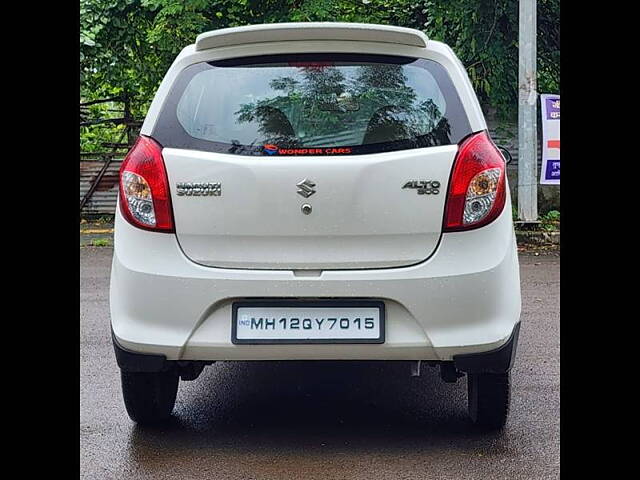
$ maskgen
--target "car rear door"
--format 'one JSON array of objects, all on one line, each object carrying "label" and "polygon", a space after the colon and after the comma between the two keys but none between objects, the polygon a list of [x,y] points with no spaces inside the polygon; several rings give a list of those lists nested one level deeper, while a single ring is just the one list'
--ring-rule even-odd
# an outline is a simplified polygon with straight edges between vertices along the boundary
[{"label": "car rear door", "polygon": [[162,151],[170,184],[176,234],[184,253],[196,263],[217,267],[263,269],[343,269],[397,267],[421,262],[435,252],[441,236],[447,186],[460,140],[472,132],[448,73],[438,63],[423,59],[375,55],[311,54],[303,55],[281,55],[196,64],[186,69],[177,78],[152,135],[164,147]]}]

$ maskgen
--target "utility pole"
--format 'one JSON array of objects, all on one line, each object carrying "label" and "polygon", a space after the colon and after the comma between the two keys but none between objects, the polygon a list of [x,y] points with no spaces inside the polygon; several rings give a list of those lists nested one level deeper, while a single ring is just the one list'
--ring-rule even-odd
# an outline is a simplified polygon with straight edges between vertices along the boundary
[{"label": "utility pole", "polygon": [[519,0],[519,34],[518,121],[518,220],[523,223],[533,223],[538,221],[537,185],[537,111],[536,62],[537,58],[536,41],[537,20],[536,15],[536,0]]}]

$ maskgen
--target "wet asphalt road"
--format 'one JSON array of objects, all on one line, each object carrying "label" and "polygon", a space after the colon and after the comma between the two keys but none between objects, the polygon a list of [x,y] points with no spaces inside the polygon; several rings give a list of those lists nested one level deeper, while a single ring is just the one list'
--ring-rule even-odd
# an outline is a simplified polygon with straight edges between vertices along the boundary
[{"label": "wet asphalt road", "polygon": [[181,382],[173,422],[160,428],[138,428],[127,417],[120,392],[119,375],[110,340],[108,290],[112,248],[81,248],[81,340],[80,413],[81,479],[269,479],[364,479],[540,479],[559,478],[559,256],[521,256],[523,299],[522,324],[516,364],[513,371],[513,395],[509,422],[503,434],[486,435],[472,430],[466,416],[466,378],[455,384],[443,384],[436,369],[423,366],[422,377],[410,378],[408,364],[368,362],[254,362],[218,363],[207,368],[195,382]]}]

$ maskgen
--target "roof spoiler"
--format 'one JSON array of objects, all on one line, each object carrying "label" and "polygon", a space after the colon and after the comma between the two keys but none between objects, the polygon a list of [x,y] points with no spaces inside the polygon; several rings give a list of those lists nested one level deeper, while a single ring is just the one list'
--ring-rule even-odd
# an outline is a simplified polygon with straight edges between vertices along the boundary
[{"label": "roof spoiler", "polygon": [[313,22],[301,22],[299,23],[283,23],[254,25],[221,29],[200,34],[196,40],[195,47],[196,51],[200,51],[215,48],[246,44],[283,41],[331,40],[344,41],[359,41],[397,44],[425,48],[428,40],[426,34],[414,29],[383,25],[355,23]]}]

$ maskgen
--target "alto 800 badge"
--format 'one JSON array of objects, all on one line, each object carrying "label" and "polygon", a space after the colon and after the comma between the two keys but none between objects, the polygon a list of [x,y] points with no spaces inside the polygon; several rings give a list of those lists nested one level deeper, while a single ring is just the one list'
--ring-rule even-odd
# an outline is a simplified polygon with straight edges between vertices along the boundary
[{"label": "alto 800 badge", "polygon": [[418,195],[427,195],[431,194],[435,195],[439,194],[440,188],[440,181],[429,181],[415,180],[411,180],[406,182],[402,188],[407,190],[407,188],[416,190]]}]

